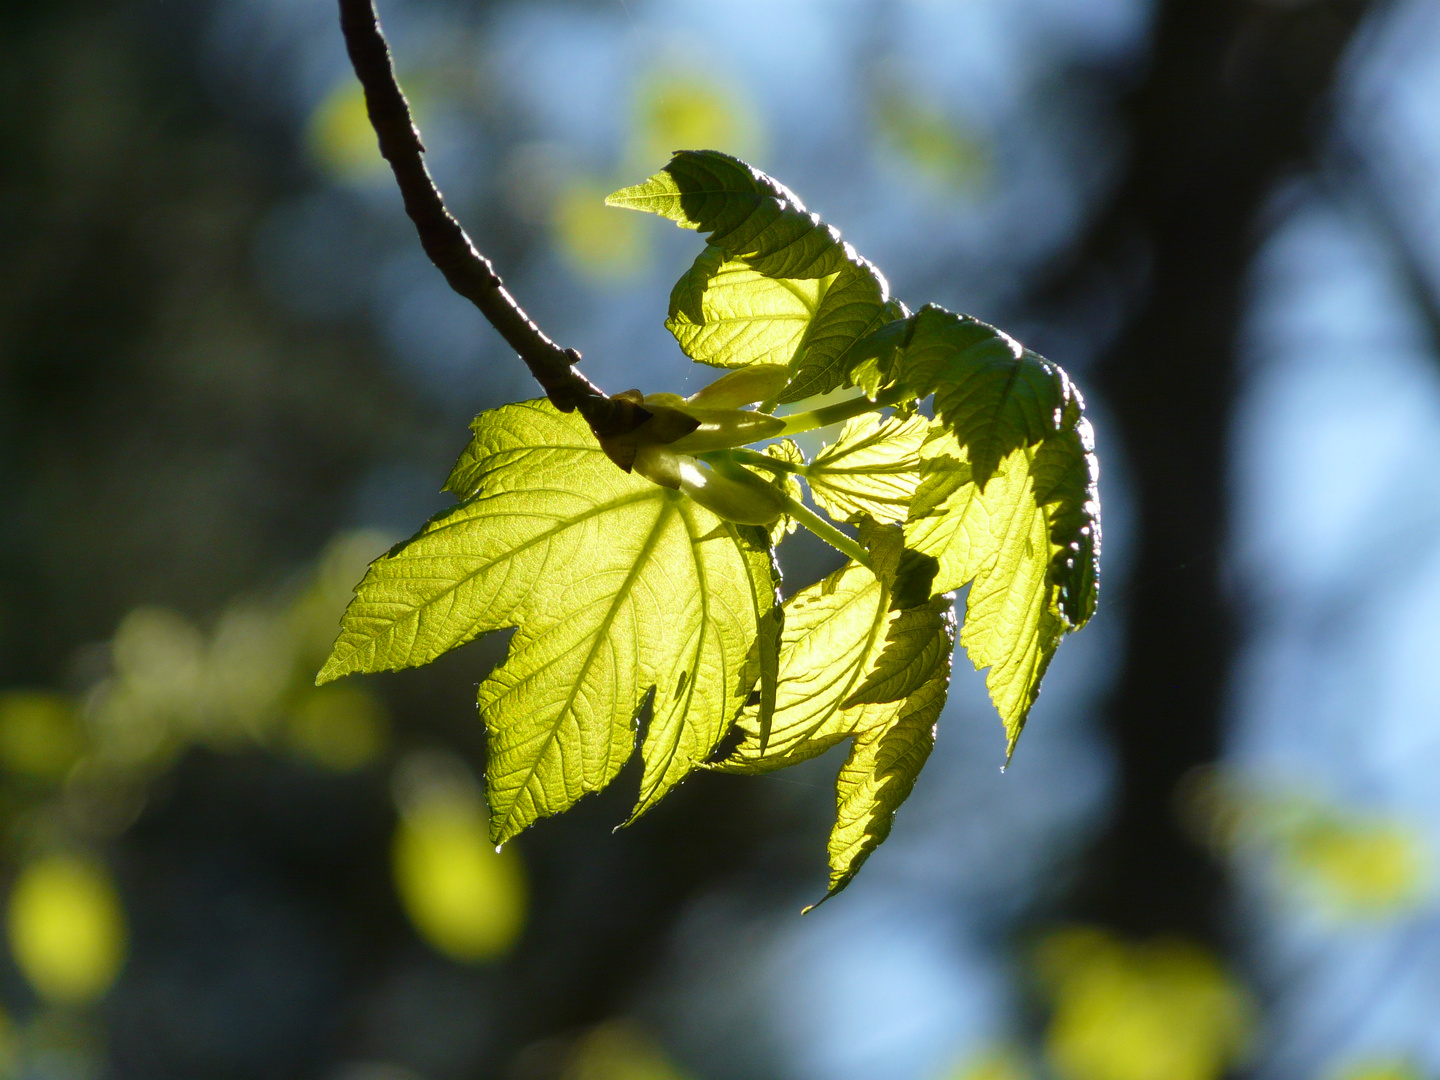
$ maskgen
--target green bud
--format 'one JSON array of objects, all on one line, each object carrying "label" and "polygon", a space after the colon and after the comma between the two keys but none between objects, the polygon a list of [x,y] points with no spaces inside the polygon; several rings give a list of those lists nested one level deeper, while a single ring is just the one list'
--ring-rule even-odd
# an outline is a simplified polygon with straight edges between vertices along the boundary
[{"label": "green bud", "polygon": [[633,462],[633,471],[661,486],[676,490],[681,487],[681,479],[680,468],[681,456],[666,446],[644,446],[637,449]]},{"label": "green bud", "polygon": [[698,408],[687,404],[684,410],[687,415],[699,421],[699,427],[667,444],[675,451],[695,454],[738,447],[764,439],[775,437],[784,431],[784,421],[766,414],[737,408]]},{"label": "green bud", "polygon": [[753,403],[766,401],[780,392],[789,381],[789,370],[786,365],[768,364],[754,364],[728,372],[685,400],[688,404],[705,408],[737,408]]},{"label": "green bud", "polygon": [[785,496],[773,486],[760,478],[746,473],[734,477],[722,475],[688,456],[680,456],[678,466],[680,490],[721,518],[740,524],[767,526],[779,518],[786,508]]}]

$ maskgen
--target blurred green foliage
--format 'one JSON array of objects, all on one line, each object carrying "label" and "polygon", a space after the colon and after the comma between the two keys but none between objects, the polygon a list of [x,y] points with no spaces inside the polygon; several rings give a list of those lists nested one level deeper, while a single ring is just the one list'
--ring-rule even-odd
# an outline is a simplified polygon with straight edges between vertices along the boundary
[{"label": "blurred green foliage", "polygon": [[126,949],[126,932],[119,897],[107,871],[93,859],[68,853],[47,854],[23,866],[11,891],[7,913],[7,935],[12,955],[41,998],[58,1005],[85,1005],[98,999],[111,987],[120,969]]},{"label": "blurred green foliage", "polygon": [[882,65],[873,77],[871,104],[873,127],[879,144],[900,166],[903,174],[920,180],[941,193],[973,195],[986,183],[992,171],[988,147],[979,134],[966,128],[958,119],[949,114],[891,65]]},{"label": "blurred green foliage", "polygon": [[1433,856],[1419,828],[1397,816],[1341,805],[1298,788],[1212,769],[1194,773],[1182,788],[1181,802],[1194,830],[1215,850],[1230,858],[1259,860],[1275,888],[1283,895],[1335,920],[1385,921],[1412,912],[1431,896],[1434,884]]},{"label": "blurred green foliage", "polygon": [[1076,926],[1054,931],[1040,942],[1036,952],[1036,971],[1053,1009],[1045,1037],[1046,1057],[1061,1080],[1217,1080],[1239,1062],[1252,1041],[1256,1004],[1210,953],[1195,944],[1176,940],[1129,943],[1094,927]]}]

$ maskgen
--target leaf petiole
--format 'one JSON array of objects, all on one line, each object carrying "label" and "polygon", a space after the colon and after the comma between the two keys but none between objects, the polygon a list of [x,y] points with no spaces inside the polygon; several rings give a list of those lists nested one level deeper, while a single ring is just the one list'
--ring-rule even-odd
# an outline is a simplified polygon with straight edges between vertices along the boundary
[{"label": "leaf petiole", "polygon": [[805,476],[809,465],[800,464],[777,458],[746,448],[737,448],[726,452],[732,460],[747,465],[765,469],[779,473],[788,473]]},{"label": "leaf petiole", "polygon": [[[785,512],[819,538],[862,565],[872,569],[869,554],[859,543],[830,522],[787,493],[785,497]],[[734,469],[741,464],[767,469],[776,472],[804,475],[807,466],[799,465],[744,448],[704,455],[718,470]]]},{"label": "leaf petiole", "polygon": [[869,554],[859,543],[799,501],[786,495],[786,512],[815,535],[842,553],[873,571]]},{"label": "leaf petiole", "polygon": [[873,400],[862,394],[856,397],[811,411],[796,414],[783,418],[785,425],[779,435],[786,436],[832,425],[862,414],[898,404],[909,396],[899,387],[894,387],[881,393]]}]

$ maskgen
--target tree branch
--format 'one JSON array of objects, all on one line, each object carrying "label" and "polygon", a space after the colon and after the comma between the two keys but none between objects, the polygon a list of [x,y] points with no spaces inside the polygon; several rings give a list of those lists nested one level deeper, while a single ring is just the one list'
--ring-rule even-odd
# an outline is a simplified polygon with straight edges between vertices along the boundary
[{"label": "tree branch", "polygon": [[466,233],[449,211],[423,160],[425,149],[393,70],[390,52],[372,0],[339,0],[340,22],[352,66],[364,90],[369,118],[378,138],[380,151],[393,170],[407,214],[415,225],[424,251],[456,292],[472,302],[518,354],[553,404],[564,413],[579,409],[597,435],[616,435],[637,427],[650,414],[627,399],[611,399],[573,367],[581,356],[575,349],[562,349],[539,329],[504,286],[489,260],[479,253]]}]

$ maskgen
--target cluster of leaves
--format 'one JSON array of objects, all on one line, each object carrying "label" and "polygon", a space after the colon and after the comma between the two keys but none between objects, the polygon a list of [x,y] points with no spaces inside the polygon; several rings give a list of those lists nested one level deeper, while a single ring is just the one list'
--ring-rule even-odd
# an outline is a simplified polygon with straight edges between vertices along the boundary
[{"label": "cluster of leaves", "polygon": [[[461,501],[369,567],[318,680],[423,664],[487,631],[516,627],[508,656],[478,689],[490,743],[486,784],[495,843],[610,783],[640,743],[644,769],[633,821],[697,767],[752,774],[785,767],[852,740],[837,781],[837,819],[830,838],[830,895],[842,888],[883,838],[930,752],[947,691],[957,628],[953,592],[970,584],[960,640],[986,680],[1013,749],[1061,636],[1085,623],[1095,607],[1100,537],[1095,455],[1080,396],[1063,372],[989,324],[930,305],[913,314],[891,296],[885,278],[785,187],[735,158],[707,151],[679,153],[660,174],[609,196],[609,204],[656,213],[708,235],[708,244],[672,292],[667,326],[691,359],[734,371],[692,398],[627,391],[643,423],[622,438],[598,439],[582,419],[538,399],[482,413],[446,487]],[[852,557],[844,567],[781,603],[774,548],[799,522]],[[789,435],[844,422],[837,438],[808,460]],[[857,395],[776,419],[775,408],[851,386]],[[801,502],[801,481],[829,520]],[[740,741],[715,760],[733,726]]]}]

